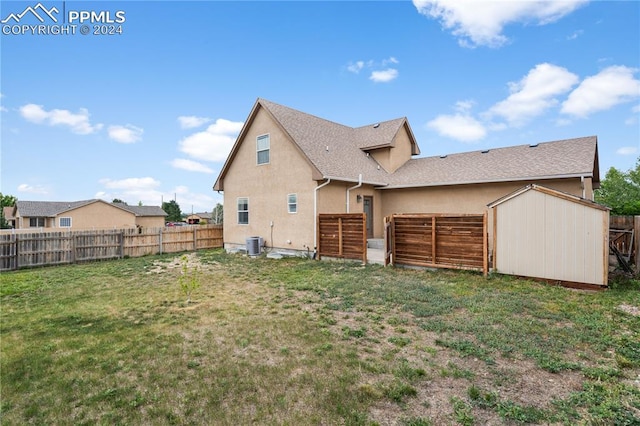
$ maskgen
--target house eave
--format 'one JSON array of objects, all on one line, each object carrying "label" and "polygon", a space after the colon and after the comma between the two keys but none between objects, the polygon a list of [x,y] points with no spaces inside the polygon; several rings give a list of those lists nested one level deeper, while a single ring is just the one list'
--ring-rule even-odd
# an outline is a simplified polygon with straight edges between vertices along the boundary
[{"label": "house eave", "polygon": [[422,184],[392,185],[388,185],[382,189],[405,189],[427,187],[456,186],[461,185],[481,184],[492,183],[517,182],[527,181],[546,180],[576,178],[585,178],[594,176],[590,173],[587,174],[583,173],[581,174],[547,175],[539,176],[534,176],[514,178],[492,179],[466,181],[450,182],[434,182]]},{"label": "house eave", "polygon": [[364,179],[363,178],[361,182],[360,179],[347,178],[343,177],[331,176],[323,176],[322,179],[317,179],[320,180],[325,180],[338,181],[350,183],[360,183],[380,187],[389,185],[386,183],[377,182],[373,181],[369,181]]}]

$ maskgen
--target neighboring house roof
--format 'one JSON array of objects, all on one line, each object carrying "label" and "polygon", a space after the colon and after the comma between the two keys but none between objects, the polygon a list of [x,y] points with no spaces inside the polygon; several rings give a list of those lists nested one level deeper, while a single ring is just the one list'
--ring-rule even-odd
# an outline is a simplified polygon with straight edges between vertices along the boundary
[{"label": "neighboring house roof", "polygon": [[14,214],[14,206],[7,206],[3,207],[3,215],[6,221],[14,220],[15,219]]},{"label": "neighboring house roof", "polygon": [[317,180],[328,179],[357,182],[362,174],[362,182],[386,188],[418,187],[493,182],[576,177],[592,177],[595,189],[599,183],[599,171],[597,149],[597,138],[593,136],[560,141],[493,149],[437,157],[415,158],[409,160],[393,173],[388,173],[365,151],[394,146],[395,137],[401,129],[405,128],[412,144],[412,156],[421,153],[406,117],[355,128],[348,127],[259,98],[254,105],[214,186],[214,190],[224,190],[223,180],[239,146],[260,108],[264,108],[291,139],[313,169],[313,178]]},{"label": "neighboring house roof", "polygon": [[16,205],[17,211],[23,217],[54,217],[64,212],[72,210],[94,203],[99,202],[111,205],[118,208],[128,211],[136,216],[164,216],[168,215],[159,207],[155,206],[130,206],[120,203],[108,203],[102,200],[96,199],[67,202],[35,201],[17,201]]},{"label": "neighboring house roof", "polygon": [[211,219],[212,217],[212,213],[202,212],[204,213],[194,213],[190,215],[189,216],[189,217],[196,216],[203,219]]},{"label": "neighboring house roof", "polygon": [[138,217],[157,216],[169,216],[161,207],[157,206],[132,206],[121,203],[111,203],[113,205],[129,211],[133,213]]},{"label": "neighboring house roof", "polygon": [[597,163],[597,136],[586,137],[528,145],[523,145],[441,156],[412,159],[390,176],[388,188],[449,185],[490,182],[532,180],[574,177],[592,177],[595,184],[599,181],[599,167]]}]

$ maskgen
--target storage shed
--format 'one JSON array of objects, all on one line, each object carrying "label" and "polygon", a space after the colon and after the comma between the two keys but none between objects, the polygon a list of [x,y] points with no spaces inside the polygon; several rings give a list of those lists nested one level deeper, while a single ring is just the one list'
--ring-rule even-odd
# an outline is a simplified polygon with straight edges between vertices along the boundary
[{"label": "storage shed", "polygon": [[531,184],[489,204],[488,207],[492,209],[494,235],[493,269],[499,273],[537,278],[567,286],[580,287],[606,286],[608,281],[608,247],[609,209],[589,200],[534,184]]}]

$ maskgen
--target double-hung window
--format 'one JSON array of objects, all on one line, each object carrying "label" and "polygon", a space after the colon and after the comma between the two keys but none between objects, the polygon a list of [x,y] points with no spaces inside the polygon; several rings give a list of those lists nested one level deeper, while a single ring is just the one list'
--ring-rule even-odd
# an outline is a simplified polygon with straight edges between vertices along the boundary
[{"label": "double-hung window", "polygon": [[297,213],[297,194],[288,194],[287,198],[288,210],[289,213]]},{"label": "double-hung window", "polygon": [[262,135],[257,137],[257,142],[256,146],[257,152],[257,165],[265,164],[269,164],[270,160],[270,134],[265,134],[267,135]]},{"label": "double-hung window", "polygon": [[237,199],[237,220],[238,224],[249,224],[249,203],[248,198],[245,197]]},{"label": "double-hung window", "polygon": [[33,217],[29,218],[29,226],[32,227],[44,227],[45,225],[45,218],[43,217]]}]

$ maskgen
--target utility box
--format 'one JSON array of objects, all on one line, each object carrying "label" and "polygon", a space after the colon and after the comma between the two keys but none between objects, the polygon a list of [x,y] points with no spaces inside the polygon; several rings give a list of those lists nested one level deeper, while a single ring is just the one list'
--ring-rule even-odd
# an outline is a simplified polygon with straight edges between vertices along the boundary
[{"label": "utility box", "polygon": [[261,253],[261,248],[263,245],[263,238],[255,236],[256,237],[250,237],[246,239],[246,246],[247,254],[250,256],[259,256]]}]

